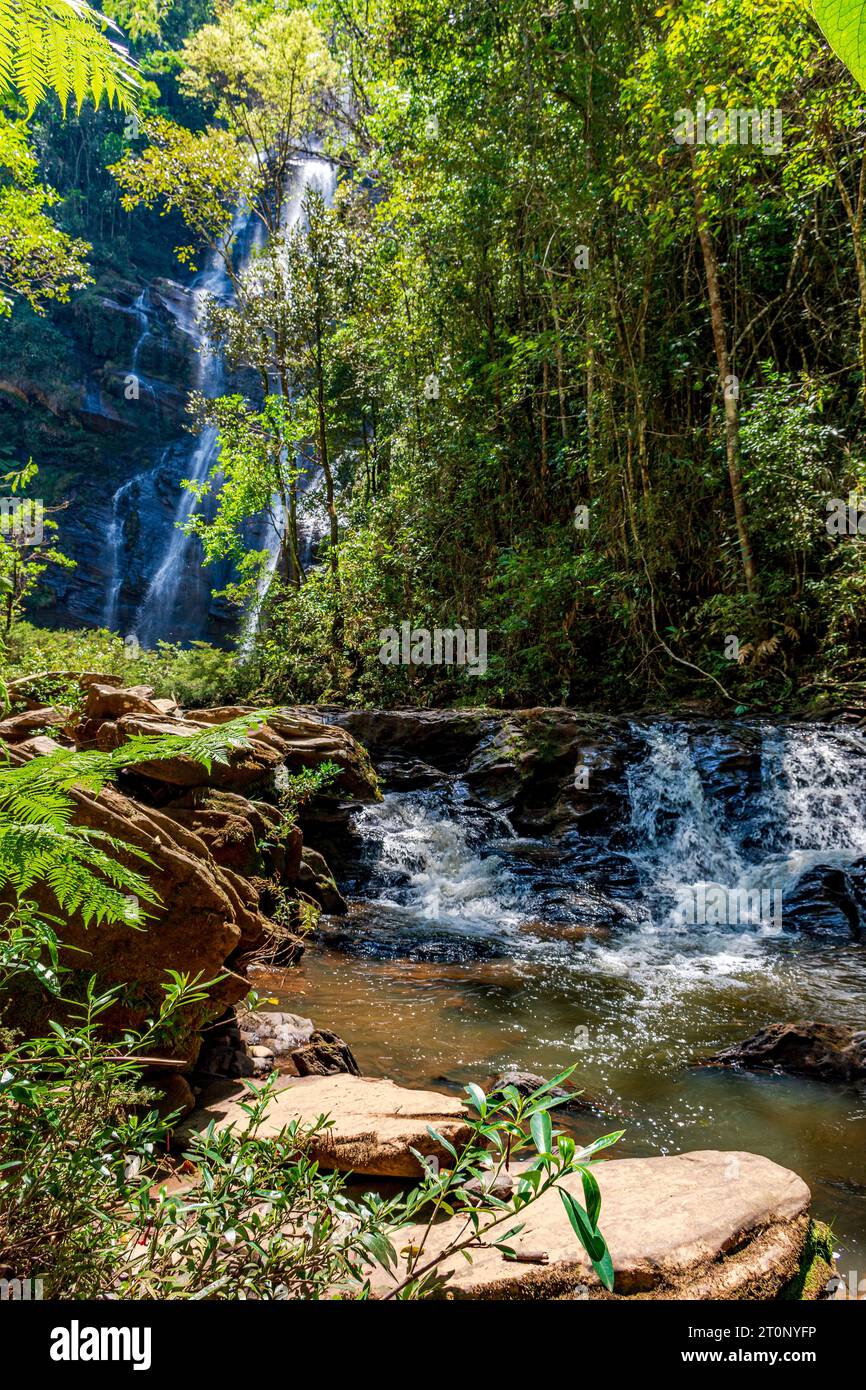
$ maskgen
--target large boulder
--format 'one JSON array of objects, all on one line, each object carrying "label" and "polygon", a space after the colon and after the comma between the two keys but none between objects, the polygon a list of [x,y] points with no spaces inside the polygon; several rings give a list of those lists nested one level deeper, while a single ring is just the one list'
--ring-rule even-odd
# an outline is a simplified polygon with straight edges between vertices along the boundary
[{"label": "large boulder", "polygon": [[152,701],[153,690],[148,687],[118,688],[113,685],[94,682],[87,687],[84,706],[84,718],[89,719],[115,719],[128,714],[140,714],[161,717],[161,711]]},{"label": "large boulder", "polygon": [[[341,1074],[290,1079],[277,1091],[257,1132],[259,1137],[274,1137],[294,1119],[309,1128],[325,1115],[333,1121],[332,1127],[321,1130],[312,1142],[311,1153],[324,1167],[366,1175],[417,1178],[423,1169],[411,1150],[449,1162],[448,1152],[427,1132],[430,1125],[455,1147],[465,1143],[471,1134],[459,1099],[433,1092],[403,1088],[388,1080]],[[249,1098],[228,1086],[214,1090],[206,1105],[187,1118],[180,1137],[203,1132],[212,1121],[218,1132],[231,1124],[240,1129],[249,1119],[240,1102]]]},{"label": "large boulder", "polygon": [[[798,1272],[808,1229],[809,1188],[796,1174],[765,1158],[750,1153],[705,1151],[657,1158],[607,1160],[592,1167],[603,1196],[599,1224],[608,1244],[615,1273],[614,1296],[660,1299],[772,1299]],[[518,1257],[508,1261],[497,1248],[473,1248],[469,1262],[459,1253],[444,1262],[450,1296],[460,1299],[511,1300],[608,1297],[570,1226],[558,1192],[551,1190],[519,1214],[523,1229],[508,1242]],[[427,1228],[410,1227],[401,1232],[401,1247],[416,1245],[424,1238],[425,1262],[466,1234],[465,1219],[454,1216]],[[394,1285],[395,1279],[378,1270],[372,1280],[379,1297]],[[562,1183],[583,1204],[581,1177],[573,1174]],[[403,1256],[395,1277],[400,1281]]]},{"label": "large boulder", "polygon": [[[97,796],[75,791],[75,823],[112,835],[116,840],[145,851],[151,862],[145,867],[137,856],[120,851],[116,857],[127,866],[145,873],[158,898],[141,926],[125,923],[85,925],[78,913],[69,920],[62,931],[67,965],[97,974],[101,985],[119,984],[126,987],[105,1021],[119,1027],[137,1027],[152,1013],[169,969],[209,979],[225,976],[210,992],[195,1019],[189,1019],[190,1029],[244,997],[250,986],[243,974],[244,960],[262,941],[269,926],[244,882],[215,862],[202,839],[153,808],[141,806],[110,786]],[[177,1043],[187,1061],[193,1057],[198,1045],[191,1031]]]},{"label": "large boulder", "polygon": [[[368,801],[378,798],[377,780],[365,751],[351,734],[344,730],[288,708],[269,712],[267,725],[258,737],[270,740],[272,746],[279,750],[280,760],[290,772],[316,768],[328,761],[339,767],[338,787],[345,794],[357,800]],[[187,719],[204,724],[221,724],[253,712],[252,707],[236,706],[194,710],[187,714]]]},{"label": "large boulder", "polygon": [[[185,755],[168,758],[144,760],[130,770],[155,782],[184,787],[214,786],[230,790],[245,789],[265,782],[282,761],[281,749],[272,737],[253,730],[247,737],[246,746],[230,749],[225,762],[212,762],[209,769],[204,763]],[[163,737],[170,735],[190,737],[196,730],[206,728],[205,724],[189,718],[177,718],[155,713],[151,714],[125,714],[115,720],[102,722],[95,731],[95,746],[106,751],[121,747],[133,736]]]},{"label": "large boulder", "polygon": [[748,1069],[776,1070],[808,1076],[820,1080],[851,1082],[866,1079],[866,1031],[818,1022],[799,1021],[791,1023],[769,1025],[745,1041],[718,1052],[706,1060],[705,1065],[742,1067]]}]

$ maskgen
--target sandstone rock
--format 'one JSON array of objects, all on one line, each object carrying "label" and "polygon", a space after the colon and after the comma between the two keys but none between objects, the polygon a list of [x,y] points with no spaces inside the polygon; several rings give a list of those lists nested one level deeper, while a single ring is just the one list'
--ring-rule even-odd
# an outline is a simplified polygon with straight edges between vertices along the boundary
[{"label": "sandstone rock", "polygon": [[28,757],[39,756],[45,756],[60,749],[63,745],[56,740],[46,735],[39,735],[23,741],[14,746],[16,752]]},{"label": "sandstone rock", "polygon": [[[593,1165],[602,1195],[600,1225],[610,1249],[615,1273],[615,1296],[672,1299],[772,1299],[798,1270],[808,1224],[809,1189],[795,1173],[754,1154],[705,1151],[666,1157],[610,1160]],[[608,1298],[572,1230],[557,1192],[551,1191],[520,1213],[523,1229],[509,1243],[518,1254],[547,1255],[546,1264],[510,1262],[496,1249],[473,1250],[471,1264],[458,1254],[442,1267],[452,1275],[447,1289],[456,1299],[525,1300],[571,1297]],[[432,1257],[466,1226],[459,1217],[433,1224],[424,1249]],[[374,1290],[380,1295],[394,1283],[382,1270],[373,1275]],[[402,1230],[400,1244],[409,1245],[421,1238],[422,1227]],[[563,1180],[582,1205],[584,1200],[579,1175]]]},{"label": "sandstone rock", "polygon": [[209,787],[193,788],[162,808],[174,820],[191,828],[204,840],[219,863],[248,878],[277,878],[282,885],[293,885],[296,881],[300,867],[303,841],[300,828],[287,825],[284,814],[267,803],[246,798],[236,793]]},{"label": "sandstone rock", "polygon": [[179,717],[182,712],[175,700],[168,698],[154,698],[152,703],[161,714],[171,717]]},{"label": "sandstone rock", "polygon": [[[273,1137],[294,1119],[309,1127],[325,1114],[335,1123],[315,1136],[310,1152],[325,1167],[374,1176],[418,1177],[423,1169],[409,1149],[447,1161],[450,1155],[427,1133],[428,1124],[458,1148],[470,1137],[461,1103],[455,1098],[433,1092],[403,1088],[388,1080],[341,1075],[290,1079],[275,1094],[268,1113],[256,1132],[261,1137]],[[226,1088],[186,1120],[180,1137],[205,1130],[213,1120],[218,1131],[232,1124],[241,1129],[247,1118],[239,1103],[243,1096]]]},{"label": "sandstone rock", "polygon": [[140,693],[146,689],[153,693],[151,687],[118,688],[112,685],[94,682],[88,686],[84,708],[85,719],[116,719],[125,715],[135,714],[160,716],[160,711],[152,702],[150,698]]},{"label": "sandstone rock", "polygon": [[[290,772],[308,768],[315,768],[327,761],[335,763],[340,769],[338,785],[343,792],[357,800],[368,801],[378,797],[376,778],[364,749],[349,732],[289,709],[285,709],[269,715],[267,725],[261,736],[279,753],[282,762]],[[234,706],[189,711],[187,718],[204,724],[217,724],[227,722],[250,712],[251,707]]]},{"label": "sandstone rock", "polygon": [[0,722],[0,740],[9,743],[17,743],[27,739],[38,732],[49,727],[62,728],[66,721],[66,717],[62,711],[49,707],[37,707],[16,715],[8,716]]},{"label": "sandstone rock", "polygon": [[866,1031],[858,1031],[842,1026],[817,1022],[800,1021],[795,1023],[770,1025],[742,1043],[723,1050],[706,1060],[705,1065],[779,1070],[804,1075],[823,1080],[850,1082],[866,1078]]},{"label": "sandstone rock", "polygon": [[348,905],[339,890],[324,857],[316,851],[304,847],[302,851],[302,861],[297,880],[298,887],[318,904],[325,913],[336,915],[345,915],[348,911]]},{"label": "sandstone rock", "polygon": [[152,1076],[145,1072],[142,1082],[146,1087],[161,1092],[161,1097],[155,1107],[162,1118],[176,1113],[176,1125],[195,1109],[196,1099],[188,1080],[179,1072],[171,1072]]},{"label": "sandstone rock", "polygon": [[348,1045],[336,1034],[328,1030],[316,1030],[305,1046],[291,1051],[291,1059],[299,1076],[326,1076],[344,1073],[360,1076],[360,1069]]},{"label": "sandstone rock", "polygon": [[[148,880],[159,896],[143,926],[121,923],[85,926],[79,915],[71,917],[64,929],[62,954],[73,968],[96,973],[101,985],[121,984],[125,989],[103,1019],[108,1028],[138,1027],[154,1010],[169,968],[210,979],[224,975],[172,1046],[171,1053],[186,1063],[199,1050],[195,1028],[244,996],[250,987],[242,972],[246,954],[261,944],[269,924],[255,905],[256,895],[248,884],[214,862],[201,838],[153,808],[140,805],[113,787],[106,787],[97,797],[79,790],[72,791],[75,823],[112,835],[117,840],[144,851],[153,863],[147,867]],[[56,912],[56,903],[47,885],[41,885],[33,894],[48,910]],[[118,860],[142,872],[142,859],[127,853],[118,853]],[[30,1032],[37,1031],[39,1014],[19,1020]],[[15,747],[15,759],[20,761],[27,745]],[[32,1000],[20,1000],[21,1010],[35,1008]]]},{"label": "sandstone rock", "polygon": [[[244,788],[265,780],[281,762],[280,754],[277,750],[255,740],[255,735],[250,735],[250,747],[231,749],[226,763],[213,763],[209,770],[201,763],[187,756],[147,761],[135,765],[134,771],[157,782],[186,787],[213,786],[230,789]],[[111,722],[107,721],[100,726],[96,738],[97,746],[107,751],[123,745],[132,735],[158,736],[177,735],[189,737],[196,729],[206,726],[191,719],[174,719],[155,712],[151,714],[126,714]]]}]

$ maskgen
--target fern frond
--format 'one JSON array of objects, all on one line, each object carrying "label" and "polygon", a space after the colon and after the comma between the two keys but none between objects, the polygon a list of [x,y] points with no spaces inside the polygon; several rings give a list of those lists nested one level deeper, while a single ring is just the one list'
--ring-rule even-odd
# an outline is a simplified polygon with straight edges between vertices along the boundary
[{"label": "fern frond", "polygon": [[116,26],[83,0],[0,0],[0,95],[15,89],[24,99],[30,114],[47,91],[54,91],[65,109],[71,91],[80,109],[88,94],[98,106],[103,96],[125,108],[132,108],[136,85],[135,66],[127,50],[111,33],[120,34]]},{"label": "fern frond", "polygon": [[159,900],[144,875],[120,863],[117,856],[134,856],[145,864],[152,863],[146,852],[100,831],[72,824],[75,804],[70,792],[76,789],[96,795],[122,770],[158,760],[186,757],[208,766],[215,761],[226,761],[231,748],[248,747],[250,730],[266,721],[267,710],[226,723],[195,730],[188,735],[136,736],[117,749],[108,752],[59,748],[18,765],[8,764],[0,769],[0,891],[9,886],[20,898],[37,883],[47,883],[64,913],[79,913],[85,922],[130,921],[128,899],[130,895],[151,906]]},{"label": "fern frond", "polygon": [[0,889],[11,887],[20,899],[38,883],[45,883],[52,891],[60,909],[67,914],[80,913],[84,922],[123,921],[133,924],[128,903],[131,896],[152,907],[159,899],[145,875],[121,863],[115,856],[120,854],[133,855],[144,864],[152,863],[146,852],[98,831],[72,825],[60,830],[44,825],[26,825],[0,822]]}]

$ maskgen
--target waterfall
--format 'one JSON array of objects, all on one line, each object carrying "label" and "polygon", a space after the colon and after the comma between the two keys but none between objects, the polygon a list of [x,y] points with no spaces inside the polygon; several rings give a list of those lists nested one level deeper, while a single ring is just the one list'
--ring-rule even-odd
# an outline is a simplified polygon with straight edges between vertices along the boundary
[{"label": "waterfall", "polygon": [[832,728],[733,726],[718,732],[665,721],[631,725],[628,743],[634,750],[619,789],[618,825],[602,833],[533,840],[516,838],[506,820],[481,804],[459,777],[444,778],[442,787],[388,792],[383,803],[356,813],[355,827],[365,846],[357,880],[348,891],[377,906],[376,939],[382,937],[382,912],[422,934],[435,930],[480,936],[521,955],[562,959],[562,941],[581,939],[585,958],[602,973],[631,978],[655,998],[664,985],[687,987],[689,980],[735,976],[778,966],[776,951],[791,940],[850,941],[852,923],[843,894],[854,893],[848,910],[855,915],[866,863],[866,735]]},{"label": "waterfall", "polygon": [[[328,207],[332,208],[337,186],[337,172],[332,163],[313,155],[297,163],[291,194],[286,203],[283,225],[284,234],[289,234],[300,224],[303,213],[303,200],[310,190],[319,191]],[[280,498],[276,494],[272,500],[273,521],[267,528],[264,548],[267,556],[256,592],[245,618],[239,649],[241,657],[249,656],[258,628],[261,612],[279,562],[283,533],[286,519]],[[300,560],[305,570],[313,560],[317,546],[325,533],[325,519],[322,507],[316,505],[322,485],[322,469],[315,466],[306,470],[298,482],[298,490],[306,504],[298,522]]]},{"label": "waterfall", "polygon": [[[628,772],[632,857],[645,882],[644,896],[658,922],[669,927],[708,925],[699,912],[693,921],[684,907],[712,901],[727,908],[709,925],[752,925],[771,932],[782,925],[778,915],[762,911],[770,902],[783,906],[806,874],[819,867],[844,869],[866,854],[866,787],[851,769],[866,767],[866,739],[856,731],[792,727],[761,730],[755,756],[760,768],[760,783],[748,799],[748,817],[732,817],[723,800],[708,794],[698,763],[698,750],[687,726],[659,725],[632,729],[644,746],[645,758]],[[703,761],[724,758],[723,740],[710,738],[703,750]],[[751,894],[752,913],[739,913]]]},{"label": "waterfall", "polygon": [[[134,624],[135,634],[146,648],[163,639],[181,639],[189,629],[188,617],[199,618],[188,610],[184,588],[192,588],[198,599],[202,601],[200,550],[197,541],[182,530],[197,506],[195,495],[184,487],[179,493],[171,530],[161,557],[156,565]],[[213,349],[200,322],[210,298],[229,298],[231,293],[231,283],[221,256],[213,252],[203,272],[194,280],[189,297],[190,318],[180,326],[198,338],[199,345],[195,386],[204,396],[213,397],[221,393],[224,383],[224,369],[220,354]],[[187,464],[186,477],[195,484],[206,479],[218,457],[218,441],[216,428],[208,425],[200,434],[194,445]],[[249,211],[239,211],[234,218],[232,241],[237,243],[237,260],[240,270],[248,262],[257,244],[257,221]]]},{"label": "waterfall", "polygon": [[[202,566],[200,543],[182,530],[198,506],[194,494],[179,486],[180,477],[199,483],[205,481],[218,460],[217,431],[209,426],[190,444],[178,439],[160,447],[153,466],[122,482],[112,497],[106,537],[107,571],[103,624],[115,630],[121,620],[131,532],[145,560],[147,584],[130,627],[143,646],[152,646],[159,640],[187,641],[200,635],[211,599],[212,580]],[[194,343],[197,353],[194,387],[206,397],[218,396],[225,388],[225,372],[220,354],[212,350],[200,323],[209,298],[230,300],[232,288],[221,257],[215,252],[189,287],[165,303],[179,330]],[[315,155],[297,162],[291,195],[287,200],[283,226],[289,232],[302,217],[302,201],[308,189],[319,189],[329,206],[333,201],[337,175],[331,164]],[[274,523],[259,522],[268,556],[258,591],[247,616],[242,649],[251,645],[262,606],[278,562],[283,520],[278,499],[274,499]],[[140,327],[132,357],[131,372],[156,401],[155,391],[138,370],[145,347],[155,335],[152,292],[145,286],[130,309]],[[243,270],[262,241],[262,226],[253,214],[243,209],[234,217],[233,234],[236,268]],[[323,518],[311,509],[302,517],[300,530],[305,560],[308,564],[324,531]],[[311,468],[299,487],[315,497],[320,480],[317,469]],[[163,533],[150,519],[164,517],[167,498],[171,498],[172,516]],[[145,515],[149,526],[141,531]]]}]

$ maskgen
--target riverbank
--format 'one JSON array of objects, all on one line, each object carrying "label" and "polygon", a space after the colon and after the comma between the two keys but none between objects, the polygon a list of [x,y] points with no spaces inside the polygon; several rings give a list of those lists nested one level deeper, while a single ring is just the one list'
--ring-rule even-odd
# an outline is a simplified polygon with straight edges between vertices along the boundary
[{"label": "riverbank", "polygon": [[[583,1099],[563,1113],[565,1129],[584,1145],[611,1128],[626,1130],[613,1163],[651,1162],[683,1152],[759,1153],[808,1179],[819,1218],[832,1220],[845,1261],[863,1254],[862,1095],[856,1087],[746,1071],[705,1070],[700,1062],[764,1024],[832,1009],[833,1022],[857,1026],[862,1017],[863,956],[840,897],[827,896],[826,870],[847,874],[853,895],[861,857],[860,785],[850,768],[866,751],[857,730],[736,722],[595,719],[562,710],[511,712],[281,711],[226,760],[202,772],[183,758],[134,766],[86,812],[94,826],[110,811],[120,838],[134,830],[159,863],[164,902],[134,961],[119,953],[117,931],[101,942],[97,972],[143,985],[165,965],[229,969],[230,984],[197,1021],[208,1047],[173,1039],[173,1054],[188,1057],[173,1094],[190,1110],[215,1077],[263,1077],[274,1063],[269,1047],[246,1046],[217,1015],[250,988],[314,1021],[320,1032],[301,1040],[302,1077],[343,1075],[351,1093],[381,1077],[459,1108],[460,1089],[515,1069],[549,1075],[571,1066]],[[81,678],[82,705],[75,719],[40,702],[45,679],[11,687],[19,708],[0,728],[18,760],[67,746],[115,747],[143,734],[214,729],[245,711],[229,708],[183,712],[142,687],[131,689],[95,675]],[[783,880],[792,914],[779,921],[677,920],[679,889],[709,880],[742,887]],[[313,785],[295,809],[288,833],[278,829],[281,779],[331,765],[335,783]],[[209,936],[219,894],[231,907],[233,930]],[[174,863],[196,864],[196,894],[180,894]],[[760,1203],[755,1229],[770,1220]],[[352,1113],[337,1106],[337,1127]],[[357,734],[372,751],[375,774]]]}]

